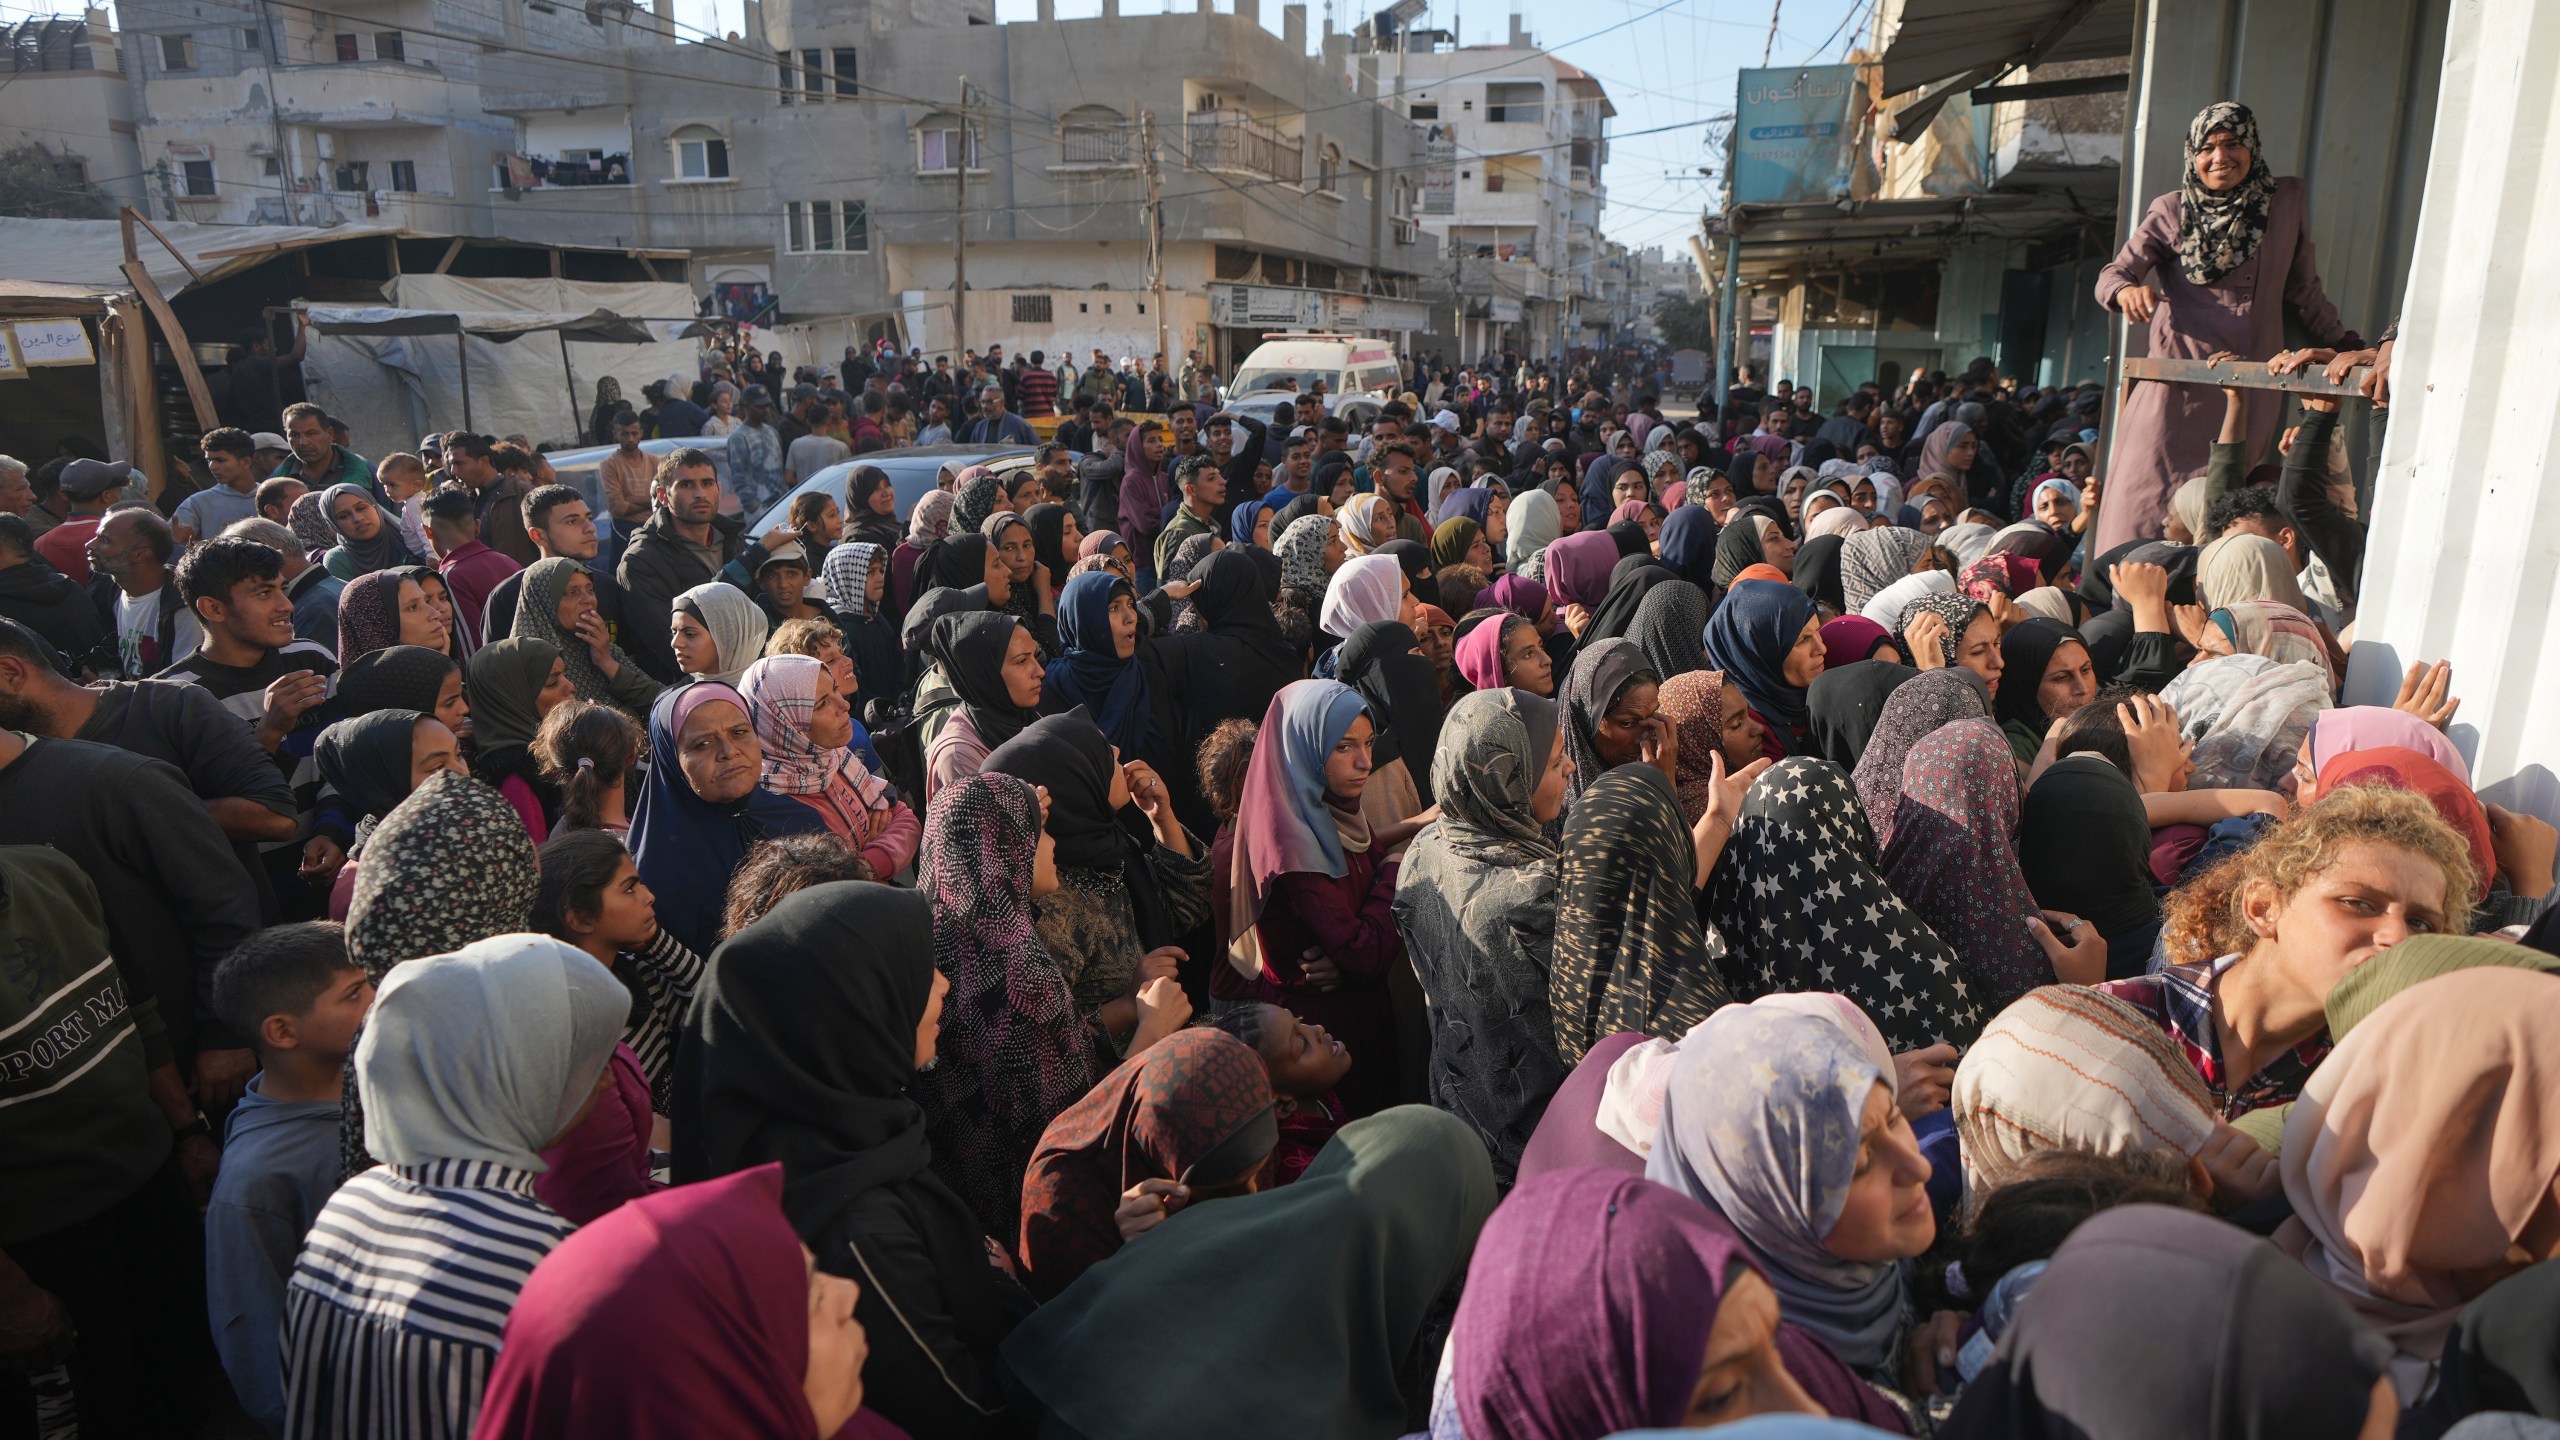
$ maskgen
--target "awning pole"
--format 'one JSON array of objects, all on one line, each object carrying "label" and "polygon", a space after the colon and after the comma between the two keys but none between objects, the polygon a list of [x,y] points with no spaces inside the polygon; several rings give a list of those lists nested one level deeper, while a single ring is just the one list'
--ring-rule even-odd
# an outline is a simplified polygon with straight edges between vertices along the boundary
[{"label": "awning pole", "polygon": [[583,444],[586,440],[585,418],[581,413],[581,400],[577,389],[565,332],[555,332],[560,347],[564,376],[570,403],[570,436],[573,444]]},{"label": "awning pole", "polygon": [[456,332],[462,405],[466,430],[476,431],[472,416],[467,349],[468,336],[457,316]]},{"label": "awning pole", "polygon": [[1711,399],[1713,408],[1711,412],[1719,421],[1719,438],[1729,443],[1733,437],[1722,434],[1722,411],[1731,393],[1734,375],[1738,293],[1739,233],[1728,236],[1721,290],[1716,390]]}]

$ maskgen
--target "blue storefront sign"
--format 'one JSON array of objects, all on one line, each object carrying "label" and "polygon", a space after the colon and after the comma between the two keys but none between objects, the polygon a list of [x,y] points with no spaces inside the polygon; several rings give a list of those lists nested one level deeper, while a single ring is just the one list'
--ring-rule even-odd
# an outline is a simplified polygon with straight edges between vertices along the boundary
[{"label": "blue storefront sign", "polygon": [[1830,201],[1847,195],[1855,159],[1858,110],[1863,98],[1856,65],[1741,70],[1739,77],[1734,142],[1732,199],[1737,203]]}]

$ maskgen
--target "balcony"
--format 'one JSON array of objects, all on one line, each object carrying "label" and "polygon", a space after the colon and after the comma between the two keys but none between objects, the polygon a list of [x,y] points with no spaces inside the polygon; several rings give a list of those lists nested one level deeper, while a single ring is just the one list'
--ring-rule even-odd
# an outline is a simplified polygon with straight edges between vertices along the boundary
[{"label": "balcony", "polygon": [[1131,128],[1125,125],[1084,125],[1070,124],[1061,129],[1061,165],[1085,167],[1125,167],[1132,164],[1133,145]]},{"label": "balcony", "polygon": [[536,190],[611,186],[626,187],[633,183],[630,154],[571,151],[558,156],[506,155],[494,167],[494,188],[501,190]]},{"label": "balcony", "polygon": [[1399,245],[1411,245],[1418,242],[1420,235],[1420,227],[1417,220],[1403,217],[1390,217],[1390,232],[1393,242]]},{"label": "balcony", "polygon": [[1239,172],[1294,184],[1301,183],[1304,174],[1302,141],[1240,112],[1225,110],[1197,112],[1186,117],[1186,146],[1190,168]]}]

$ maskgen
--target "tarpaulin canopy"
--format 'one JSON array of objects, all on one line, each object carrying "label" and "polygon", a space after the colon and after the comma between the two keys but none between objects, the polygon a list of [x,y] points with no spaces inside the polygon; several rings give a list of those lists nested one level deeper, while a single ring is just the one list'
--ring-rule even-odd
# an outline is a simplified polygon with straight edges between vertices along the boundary
[{"label": "tarpaulin canopy", "polygon": [[538,333],[557,332],[568,340],[605,344],[639,344],[682,339],[708,333],[708,328],[695,319],[662,320],[619,315],[601,309],[580,313],[557,312],[408,310],[393,307],[313,306],[307,310],[315,331],[325,335],[469,335],[502,341]]}]

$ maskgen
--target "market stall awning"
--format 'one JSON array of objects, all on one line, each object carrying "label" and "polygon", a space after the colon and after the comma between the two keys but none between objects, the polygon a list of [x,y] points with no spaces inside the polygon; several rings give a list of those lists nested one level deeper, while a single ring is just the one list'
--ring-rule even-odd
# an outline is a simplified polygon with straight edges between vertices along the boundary
[{"label": "market stall awning", "polygon": [[1851,267],[1936,256],[1948,244],[1968,238],[2030,238],[2086,218],[2065,197],[2030,193],[1992,193],[1977,195],[1849,202],[1739,205],[1707,218],[1708,254],[1720,267],[1726,236],[1739,240],[1741,279],[1755,283],[1804,266]]},{"label": "market stall awning", "polygon": [[1932,86],[1936,87],[1895,114],[1894,138],[1905,139],[1919,132],[1953,94],[1970,89],[2008,70],[2047,62],[2123,58],[2132,52],[2135,0],[2010,0],[2006,5],[1984,6],[1977,0],[1909,0],[1882,57],[1881,93],[1888,98]]},{"label": "market stall awning", "polygon": [[311,306],[307,311],[314,329],[324,334],[386,336],[467,334],[503,343],[529,334],[557,332],[570,341],[637,344],[688,338],[709,332],[704,323],[692,317],[658,318],[622,316],[602,309],[584,313],[500,311],[426,311],[391,307]]}]

